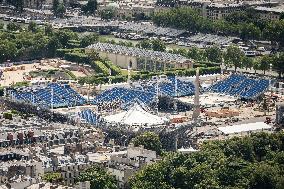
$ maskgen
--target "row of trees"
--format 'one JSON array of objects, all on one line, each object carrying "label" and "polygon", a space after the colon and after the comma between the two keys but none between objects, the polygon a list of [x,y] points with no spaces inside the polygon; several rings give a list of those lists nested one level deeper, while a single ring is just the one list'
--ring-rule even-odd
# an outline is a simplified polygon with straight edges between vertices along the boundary
[{"label": "row of trees", "polygon": [[131,189],[170,189],[174,188],[185,189],[191,188],[196,189],[207,189],[205,188],[216,189],[222,188],[231,189],[280,189],[284,188],[284,140],[284,132],[272,134],[262,133],[255,134],[249,137],[239,138],[235,138],[223,141],[213,141],[203,144],[200,151],[188,155],[184,155],[179,153],[169,153],[159,162],[148,166],[139,172],[131,179],[130,183]]},{"label": "row of trees", "polygon": [[153,50],[156,51],[160,51],[162,52],[166,51],[166,46],[164,42],[158,39],[154,39],[156,40],[144,40],[136,44],[136,47],[140,48]]},{"label": "row of trees", "polygon": [[214,22],[202,16],[199,11],[194,10],[190,8],[174,8],[164,11],[157,12],[151,17],[154,23],[160,26],[175,27],[173,28],[185,29],[194,32],[215,33],[229,35],[235,35],[240,36],[243,40],[254,39],[264,39],[269,40],[275,43],[279,43],[280,46],[284,47],[284,20],[266,21],[260,19],[253,9],[250,9],[246,11],[234,13],[230,15],[224,20],[218,20]]},{"label": "row of trees", "polygon": [[258,70],[262,70],[264,75],[270,68],[279,73],[280,78],[284,72],[284,53],[273,54],[271,55],[267,55],[260,57],[247,57],[244,53],[239,47],[233,45],[226,48],[224,52],[218,47],[216,46],[211,47],[204,50],[193,47],[188,50],[184,49],[174,49],[169,51],[169,52],[182,55],[188,58],[194,59],[198,62],[211,62],[220,63],[224,60],[224,64],[228,67],[234,66],[235,70],[239,68],[251,69],[252,67],[255,71]]},{"label": "row of trees", "polygon": [[[219,64],[224,60],[225,65],[229,67],[234,66],[236,71],[237,68],[244,68],[249,69],[253,68],[255,70],[262,70],[264,73],[271,68],[279,73],[279,77],[281,77],[284,70],[284,53],[281,53],[272,55],[268,55],[261,57],[254,58],[250,57],[246,57],[243,51],[237,46],[232,45],[225,49],[225,51],[221,51],[223,50],[217,46],[210,47],[203,50],[195,47],[189,48],[188,50],[183,48],[168,50],[169,53],[179,54],[186,57],[194,60],[197,62],[201,62],[203,66],[210,62]],[[154,40],[144,40],[140,42],[135,45],[136,47],[146,49],[158,51],[166,51],[166,46],[164,42],[158,39]],[[116,43],[113,39],[109,41],[103,41],[109,43],[116,44],[124,46],[133,47],[133,43],[129,42],[120,41]]]},{"label": "row of trees", "polygon": [[15,23],[8,23],[6,29],[0,28],[0,63],[4,62],[8,60],[14,61],[23,60],[29,60],[42,58],[49,57],[54,57],[57,49],[64,48],[73,48],[71,41],[78,41],[78,46],[83,48],[93,43],[98,40],[98,34],[93,34],[87,35],[80,37],[75,33],[69,30],[53,30],[51,26],[47,25],[44,27],[39,27],[33,22],[30,23],[27,28],[24,28]]}]

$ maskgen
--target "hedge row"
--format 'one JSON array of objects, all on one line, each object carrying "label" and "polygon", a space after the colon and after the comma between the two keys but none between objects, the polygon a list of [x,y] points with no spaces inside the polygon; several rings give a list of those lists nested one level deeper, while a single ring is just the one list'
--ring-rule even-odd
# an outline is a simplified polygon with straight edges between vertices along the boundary
[{"label": "hedge row", "polygon": [[57,49],[56,52],[56,56],[61,57],[59,58],[64,58],[65,54],[68,53],[74,53],[75,52],[84,53],[84,49],[82,48],[75,48],[71,49]]},{"label": "hedge row", "polygon": [[80,63],[86,64],[90,64],[90,62],[91,62],[89,57],[86,54],[78,52],[68,52],[70,53],[66,53],[64,56],[64,59],[68,60],[68,61]]},{"label": "hedge row", "polygon": [[104,64],[100,61],[93,61],[91,64],[91,65],[95,70],[96,73],[101,73],[105,75],[109,75],[109,69],[104,65],[106,64]]},{"label": "hedge row", "polygon": [[[150,79],[152,76],[159,75],[176,76],[174,75],[181,76],[194,76],[196,73],[196,69],[181,69],[173,71],[159,72],[143,72],[137,73],[131,77],[135,80],[144,79]],[[206,67],[204,68],[199,68],[200,75],[211,74],[219,73],[221,72],[220,67]]]},{"label": "hedge row", "polygon": [[[140,80],[151,79],[152,77],[153,76],[160,75],[175,76],[173,75],[184,76],[193,76],[196,74],[196,70],[194,69],[187,69],[185,70],[168,71],[164,72],[153,72],[143,71],[136,73],[133,75],[131,77],[132,80]],[[109,82],[109,78],[111,78],[113,84],[114,83],[123,82],[127,81],[127,76],[117,75],[118,76],[113,76],[109,77],[105,76],[99,76],[83,77],[79,78],[79,83],[84,84],[84,83],[97,84],[103,84]],[[209,74],[213,74],[220,73],[220,67],[211,67],[207,68],[199,68],[200,72],[200,75]]]},{"label": "hedge row", "polygon": [[112,83],[117,83],[126,82],[127,80],[127,76],[120,75],[114,76],[108,76],[110,77],[102,76],[98,76],[94,75],[94,76],[87,77],[83,77],[79,78],[79,83],[82,84],[87,83],[96,85],[99,84],[104,84],[109,82],[109,80],[110,78]]},{"label": "hedge row", "polygon": [[116,65],[115,65],[110,61],[104,61],[103,64],[104,62],[105,66],[109,68],[110,70],[111,68],[112,75],[121,75],[121,69]]}]

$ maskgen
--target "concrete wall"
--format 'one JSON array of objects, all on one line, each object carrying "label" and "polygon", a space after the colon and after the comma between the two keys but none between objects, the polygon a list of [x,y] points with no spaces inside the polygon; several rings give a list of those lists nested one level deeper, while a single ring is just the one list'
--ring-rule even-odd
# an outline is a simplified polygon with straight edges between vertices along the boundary
[{"label": "concrete wall", "polygon": [[127,150],[127,154],[128,158],[138,158],[136,157],[141,156],[145,157],[145,161],[146,163],[150,163],[151,161],[152,160],[157,158],[156,152],[151,150],[144,149],[143,147],[139,147],[130,146]]}]

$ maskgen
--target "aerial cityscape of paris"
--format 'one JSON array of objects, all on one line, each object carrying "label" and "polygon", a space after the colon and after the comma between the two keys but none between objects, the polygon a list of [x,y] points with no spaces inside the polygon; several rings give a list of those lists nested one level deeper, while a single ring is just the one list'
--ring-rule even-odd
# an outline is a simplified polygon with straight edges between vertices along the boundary
[{"label": "aerial cityscape of paris", "polygon": [[0,0],[0,189],[284,189],[284,2],[280,0]]}]

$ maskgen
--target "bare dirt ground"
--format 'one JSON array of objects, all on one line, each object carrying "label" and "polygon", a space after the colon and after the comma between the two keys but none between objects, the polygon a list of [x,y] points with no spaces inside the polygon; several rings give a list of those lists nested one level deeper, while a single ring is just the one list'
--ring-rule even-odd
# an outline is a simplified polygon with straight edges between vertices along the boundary
[{"label": "bare dirt ground", "polygon": [[[20,69],[12,71],[7,71],[3,72],[3,75],[0,81],[0,86],[9,86],[18,82],[29,81],[33,79],[28,77],[29,73],[33,71],[46,70],[53,70],[55,69],[62,70],[62,69],[47,63],[39,64],[41,63],[35,63],[31,64],[24,64],[19,66],[24,66],[25,68],[24,70],[20,70]],[[70,71],[77,77],[83,77],[87,75],[82,72],[78,71]],[[2,68],[5,69],[6,67]],[[36,78],[39,79],[41,78]]]}]

